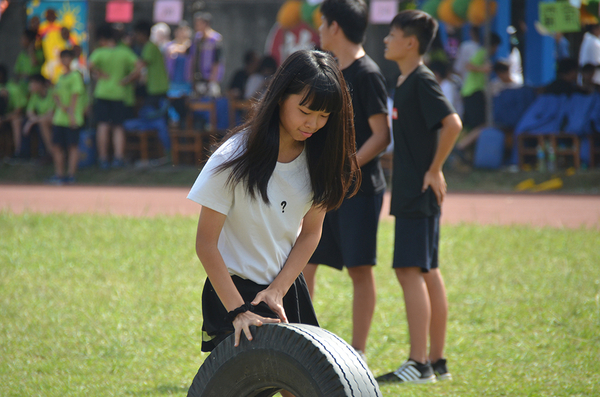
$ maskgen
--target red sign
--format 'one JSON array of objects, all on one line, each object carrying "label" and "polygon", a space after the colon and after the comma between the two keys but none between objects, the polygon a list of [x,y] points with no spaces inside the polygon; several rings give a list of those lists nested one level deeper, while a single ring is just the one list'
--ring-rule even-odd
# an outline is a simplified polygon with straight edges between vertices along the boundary
[{"label": "red sign", "polygon": [[106,22],[111,23],[130,23],[133,19],[133,1],[109,1],[106,5]]}]

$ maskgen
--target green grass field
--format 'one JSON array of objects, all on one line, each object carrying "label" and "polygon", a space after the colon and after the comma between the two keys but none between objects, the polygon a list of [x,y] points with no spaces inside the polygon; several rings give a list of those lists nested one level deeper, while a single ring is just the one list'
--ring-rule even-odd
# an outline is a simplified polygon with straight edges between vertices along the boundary
[{"label": "green grass field", "polygon": [[[0,212],[0,396],[185,396],[192,379],[206,355],[200,352],[201,296],[204,272],[193,251],[196,219],[184,217],[145,219],[99,216],[13,214]],[[589,230],[562,230],[515,227],[463,226],[443,227],[441,253],[451,307],[447,354],[455,381],[422,386],[381,386],[383,396],[597,396],[600,390],[600,232]],[[369,364],[375,376],[393,369],[408,357],[407,329],[401,292],[390,267],[393,237],[392,223],[386,222],[380,227],[380,265],[376,269],[379,297],[368,349]],[[350,311],[351,285],[348,275],[324,268],[319,273],[315,306],[322,326],[348,340],[351,333]]]}]

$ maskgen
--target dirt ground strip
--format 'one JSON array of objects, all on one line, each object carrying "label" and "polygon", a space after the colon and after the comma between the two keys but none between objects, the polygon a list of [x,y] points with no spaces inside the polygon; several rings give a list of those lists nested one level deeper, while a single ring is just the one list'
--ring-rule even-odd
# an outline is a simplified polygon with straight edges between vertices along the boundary
[{"label": "dirt ground strip", "polygon": [[[0,209],[19,213],[28,212],[51,213],[93,213],[134,216],[181,215],[197,215],[200,209],[198,205],[186,199],[189,188],[136,187],[74,186],[0,185]],[[498,194],[471,194],[449,193],[444,204],[442,222],[446,224],[468,223],[509,225],[514,224],[573,228],[586,227],[600,230],[600,196],[550,195]],[[385,197],[382,219],[391,218],[389,214],[389,204],[390,196],[388,192]]]}]

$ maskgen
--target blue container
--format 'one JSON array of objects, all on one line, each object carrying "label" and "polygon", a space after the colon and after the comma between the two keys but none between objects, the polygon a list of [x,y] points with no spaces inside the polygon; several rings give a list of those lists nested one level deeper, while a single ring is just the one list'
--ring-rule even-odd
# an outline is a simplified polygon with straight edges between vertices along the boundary
[{"label": "blue container", "polygon": [[501,167],[503,163],[505,136],[503,132],[495,128],[486,128],[481,133],[476,143],[474,157],[474,166],[478,168],[497,169]]},{"label": "blue container", "polygon": [[79,149],[79,158],[78,167],[83,168],[95,165],[96,161],[96,135],[95,130],[85,129],[80,132],[79,143],[78,147]]}]

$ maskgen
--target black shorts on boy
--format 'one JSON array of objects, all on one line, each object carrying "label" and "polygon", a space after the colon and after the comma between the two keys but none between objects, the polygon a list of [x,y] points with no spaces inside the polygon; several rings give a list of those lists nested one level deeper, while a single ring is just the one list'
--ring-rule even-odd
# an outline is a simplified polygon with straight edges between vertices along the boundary
[{"label": "black shorts on boy", "polygon": [[486,99],[484,91],[477,91],[471,95],[463,98],[464,106],[464,115],[462,120],[466,128],[472,129],[485,124],[486,110]]},{"label": "black shorts on boy", "polygon": [[[376,264],[377,240],[377,232],[383,197],[386,186],[385,179],[379,158],[377,157],[361,167],[362,181],[358,194],[350,199],[345,199],[341,207],[335,211],[328,212],[325,218],[321,240],[309,263],[327,265],[341,270],[343,266],[352,267]],[[342,71],[351,94],[354,113],[356,144],[358,150],[373,135],[368,121],[371,116],[388,113],[387,104],[387,93],[384,79],[377,65],[367,54],[355,61]]]},{"label": "black shorts on boy", "polygon": [[339,209],[328,213],[324,221],[322,234],[320,242],[309,263],[323,264],[341,270],[345,266],[349,268],[359,266],[376,264],[376,251],[378,223],[383,200],[383,192],[372,195],[358,195],[344,201]]},{"label": "black shorts on boy", "polygon": [[108,123],[112,125],[122,125],[128,116],[128,107],[126,107],[123,101],[116,101],[96,98],[94,105],[94,113],[97,123]]},{"label": "black shorts on boy", "polygon": [[81,129],[80,127],[74,128],[52,125],[52,143],[59,146],[64,149],[68,149],[69,147],[78,146],[79,142],[79,138]]},{"label": "black shorts on boy", "polygon": [[427,217],[419,218],[396,218],[393,268],[420,267],[423,273],[438,268],[439,225],[440,215],[438,214]]}]

